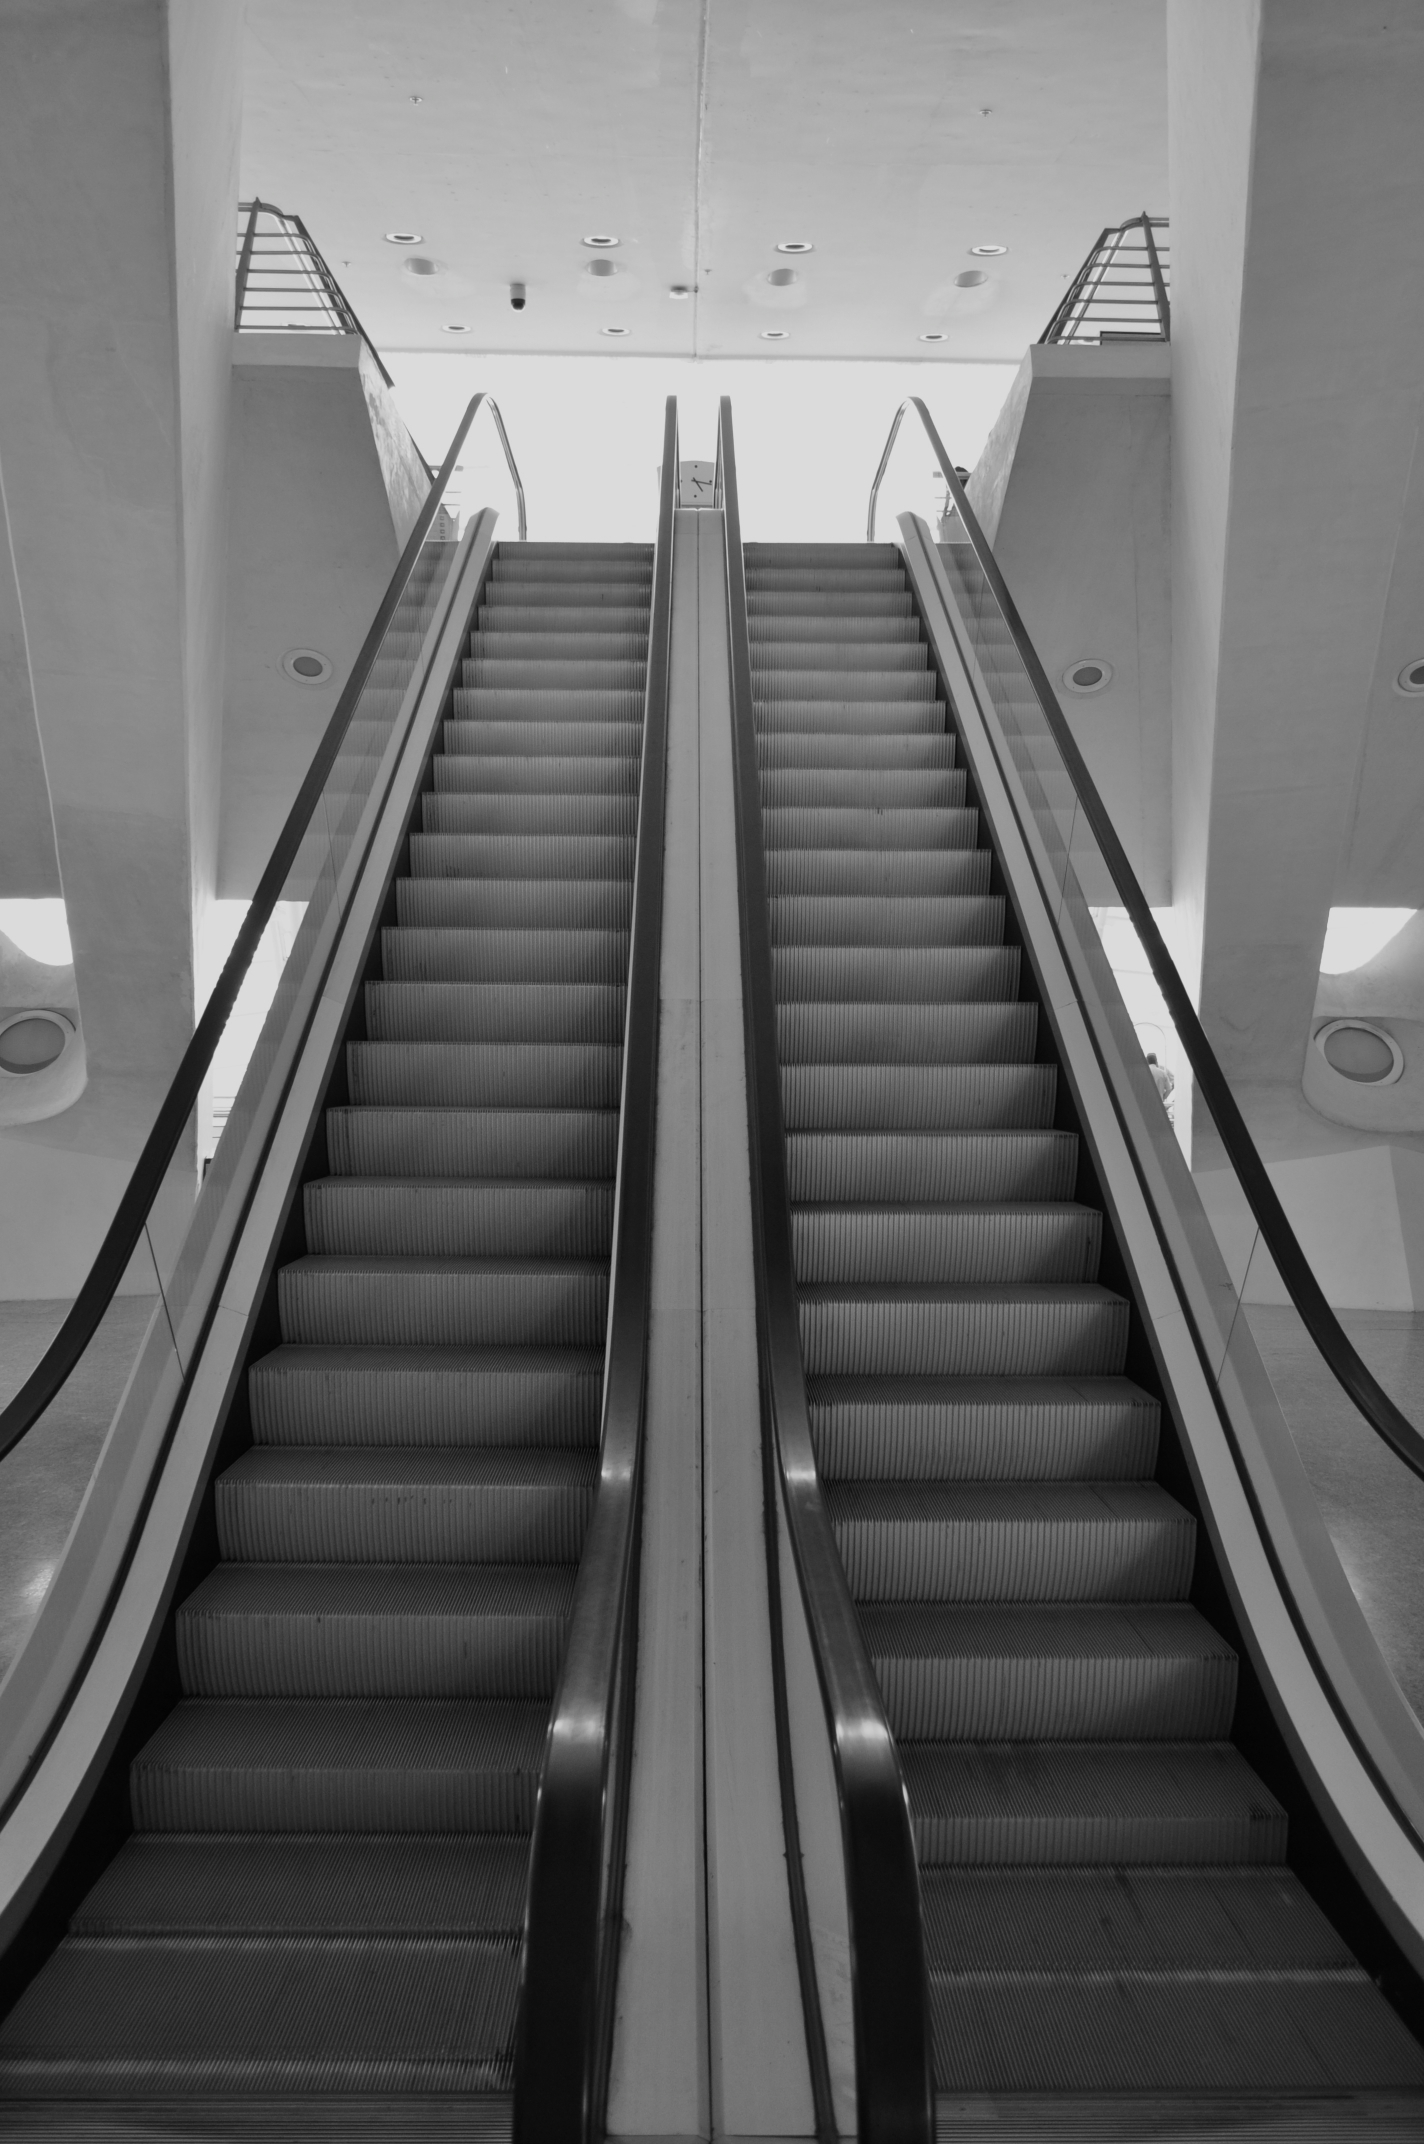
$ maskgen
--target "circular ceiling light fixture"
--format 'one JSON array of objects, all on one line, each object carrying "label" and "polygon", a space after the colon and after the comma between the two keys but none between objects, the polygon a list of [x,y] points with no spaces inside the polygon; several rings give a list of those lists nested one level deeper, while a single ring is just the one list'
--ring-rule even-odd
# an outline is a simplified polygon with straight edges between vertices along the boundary
[{"label": "circular ceiling light fixture", "polygon": [[330,660],[317,651],[309,649],[293,649],[282,658],[281,668],[288,677],[299,683],[310,685],[321,684],[331,677],[333,667]]},{"label": "circular ceiling light fixture", "polygon": [[789,339],[789,331],[782,329],[767,329],[760,332],[760,339],[778,341]]},{"label": "circular ceiling light fixture", "polygon": [[788,240],[777,243],[776,249],[779,253],[789,255],[799,255],[808,254],[814,250],[813,242],[802,240]]},{"label": "circular ceiling light fixture", "polygon": [[444,271],[444,262],[425,256],[410,256],[402,264],[403,272],[413,277],[422,278],[434,277]]},{"label": "circular ceiling light fixture", "polygon": [[423,234],[412,230],[392,230],[384,234],[386,242],[398,245],[409,245],[423,243]]},{"label": "circular ceiling light fixture", "polygon": [[785,288],[795,285],[798,281],[797,272],[789,267],[779,267],[768,272],[766,280],[769,285],[776,288]]},{"label": "circular ceiling light fixture", "polygon": [[975,244],[968,249],[970,256],[980,258],[997,258],[1005,256],[1009,250],[1006,246],[999,244]]},{"label": "circular ceiling light fixture", "polygon": [[596,257],[586,264],[584,272],[592,278],[610,278],[622,272],[621,265],[606,257]]},{"label": "circular ceiling light fixture", "polygon": [[955,276],[954,281],[956,288],[966,289],[979,287],[988,281],[988,277],[985,271],[976,269],[963,271]]},{"label": "circular ceiling light fixture", "polygon": [[1395,687],[1398,692],[1409,697],[1424,697],[1424,657],[1418,657],[1405,664],[1398,674]]},{"label": "circular ceiling light fixture", "polygon": [[920,334],[918,338],[921,342],[932,343],[938,343],[946,341],[948,337],[944,331],[927,331]]},{"label": "circular ceiling light fixture", "polygon": [[1086,696],[1102,692],[1110,682],[1113,674],[1112,664],[1097,658],[1085,658],[1070,664],[1062,674],[1062,683],[1068,691],[1078,696]]},{"label": "circular ceiling light fixture", "polygon": [[1355,1084],[1370,1085],[1393,1085],[1400,1079],[1405,1069],[1404,1055],[1395,1038],[1384,1029],[1372,1023],[1356,1019],[1342,1019],[1326,1023],[1315,1033],[1314,1041],[1326,1061],[1336,1073]]},{"label": "circular ceiling light fixture", "polygon": [[612,337],[625,337],[631,332],[626,326],[605,326],[600,329],[601,334]]},{"label": "circular ceiling light fixture", "polygon": [[609,250],[619,246],[620,240],[617,236],[606,234],[593,234],[584,236],[582,243],[585,247],[598,250]]},{"label": "circular ceiling light fixture", "polygon": [[468,324],[460,323],[445,323],[442,328],[442,332],[453,335],[472,333],[472,328]]},{"label": "circular ceiling light fixture", "polygon": [[9,1075],[23,1077],[47,1070],[57,1062],[76,1031],[62,1015],[46,1009],[22,1013],[8,1020],[0,1030],[0,1070]]},{"label": "circular ceiling light fixture", "polygon": [[693,293],[693,287],[679,284],[669,287],[668,294],[670,298],[679,301],[687,300]]}]

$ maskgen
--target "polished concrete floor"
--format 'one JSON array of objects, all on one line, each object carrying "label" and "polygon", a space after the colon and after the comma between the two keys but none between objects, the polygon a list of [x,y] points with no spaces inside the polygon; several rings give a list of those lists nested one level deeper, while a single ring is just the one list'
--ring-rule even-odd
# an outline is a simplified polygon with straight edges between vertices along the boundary
[{"label": "polished concrete floor", "polygon": [[[152,1297],[122,1297],[113,1302],[72,1377],[54,1403],[0,1465],[0,1677],[5,1672],[34,1620],[75,1516],[153,1309]],[[42,1356],[69,1307],[67,1301],[0,1302],[0,1406],[6,1405]]]},{"label": "polished concrete floor", "polygon": [[[1294,1310],[1256,1307],[1249,1312],[1251,1325],[1339,1554],[1389,1663],[1414,1708],[1424,1717],[1424,1487],[1362,1422],[1319,1359]],[[115,1301],[65,1391],[17,1449],[0,1463],[0,1676],[9,1666],[39,1608],[151,1314],[151,1298],[129,1297]],[[1346,1311],[1341,1320],[1368,1363],[1410,1418],[1424,1425],[1424,1315]],[[69,1307],[63,1302],[0,1303],[0,1406],[6,1403],[38,1360]]]}]

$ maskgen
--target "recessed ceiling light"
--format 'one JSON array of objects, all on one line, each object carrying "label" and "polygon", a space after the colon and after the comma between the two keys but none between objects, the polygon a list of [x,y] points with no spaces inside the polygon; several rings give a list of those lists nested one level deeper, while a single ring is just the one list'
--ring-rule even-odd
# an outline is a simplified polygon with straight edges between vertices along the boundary
[{"label": "recessed ceiling light", "polygon": [[585,235],[582,241],[583,245],[590,248],[605,250],[617,247],[620,243],[619,237],[606,234]]},{"label": "recessed ceiling light", "polygon": [[410,256],[402,263],[403,272],[416,278],[427,278],[436,276],[444,270],[445,262],[426,256]]},{"label": "recessed ceiling light", "polygon": [[932,343],[942,342],[948,339],[946,333],[939,331],[928,331],[920,334],[918,339],[923,342]]},{"label": "recessed ceiling light", "polygon": [[814,250],[813,242],[802,240],[790,240],[777,243],[776,250],[783,254],[807,254]]},{"label": "recessed ceiling light", "polygon": [[626,326],[605,326],[600,329],[600,333],[606,336],[621,337],[628,335],[630,331]]},{"label": "recessed ceiling light", "polygon": [[442,332],[449,334],[465,334],[471,332],[470,326],[462,323],[447,323],[443,325]]},{"label": "recessed ceiling light", "polygon": [[1006,246],[999,244],[975,244],[968,249],[971,256],[982,258],[996,258],[1005,256],[1009,250]]},{"label": "recessed ceiling light", "polygon": [[693,294],[691,286],[676,285],[669,288],[668,295],[675,300],[686,300]]},{"label": "recessed ceiling light", "polygon": [[960,272],[954,279],[955,287],[964,289],[975,288],[984,284],[989,279],[985,271],[976,269]]},{"label": "recessed ceiling light", "polygon": [[776,341],[789,339],[789,331],[780,329],[769,329],[760,331],[761,339]]},{"label": "recessed ceiling light", "polygon": [[385,233],[386,242],[399,245],[418,244],[423,242],[423,234],[410,230],[393,230]]},{"label": "recessed ceiling light", "polygon": [[796,271],[789,267],[778,267],[768,272],[766,279],[769,285],[779,288],[794,286],[798,280]]},{"label": "recessed ceiling light", "polygon": [[281,668],[288,677],[299,683],[316,685],[325,682],[332,674],[332,661],[317,651],[306,648],[298,648],[288,652],[282,659]]},{"label": "recessed ceiling light", "polygon": [[596,257],[585,265],[585,273],[594,278],[610,278],[621,272],[621,265],[607,258]]}]

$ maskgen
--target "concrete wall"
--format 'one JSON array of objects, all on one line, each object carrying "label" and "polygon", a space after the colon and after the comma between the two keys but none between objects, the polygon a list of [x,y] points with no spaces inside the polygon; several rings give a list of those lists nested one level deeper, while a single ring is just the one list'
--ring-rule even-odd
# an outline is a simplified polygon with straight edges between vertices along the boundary
[{"label": "concrete wall", "polygon": [[[1160,907],[1171,900],[1171,682],[1169,349],[1161,344],[1101,348],[1031,347],[967,489],[1149,900]],[[1091,655],[1112,664],[1111,682],[1093,697],[1075,697],[1060,685],[1064,668]],[[1086,890],[1095,901],[1116,902],[1120,897],[1105,876]]]},{"label": "concrete wall", "polygon": [[0,1232],[0,1296],[65,1296],[77,1289],[190,1032],[193,1014],[193,907],[214,880],[222,636],[222,484],[237,180],[241,13],[227,0],[3,0],[0,13],[0,375],[0,462],[88,1057],[89,1087],[74,1107],[47,1122],[0,1132],[0,1206],[27,1224]]},{"label": "concrete wall", "polygon": [[[232,337],[233,429],[228,533],[230,578],[218,892],[223,899],[250,896],[385,591],[406,536],[428,490],[428,480],[365,347],[355,337],[243,334]],[[331,676],[321,684],[300,683],[282,672],[282,657],[300,648],[315,651],[332,662]]]}]

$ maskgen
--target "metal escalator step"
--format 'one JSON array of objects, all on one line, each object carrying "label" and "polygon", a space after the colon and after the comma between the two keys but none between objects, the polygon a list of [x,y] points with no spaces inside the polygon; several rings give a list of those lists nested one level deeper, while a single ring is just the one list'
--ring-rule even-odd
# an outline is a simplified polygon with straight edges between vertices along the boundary
[{"label": "metal escalator step", "polygon": [[882,1378],[816,1378],[807,1385],[811,1425],[822,1479],[879,1481],[1138,1480],[1150,1478],[1155,1470],[1160,1428],[1160,1404],[1125,1378],[1048,1379],[1023,1377],[930,1379]]},{"label": "metal escalator step", "polygon": [[87,1895],[69,1924],[73,1934],[86,1936],[201,1935],[211,1936],[316,1935],[520,1936],[528,1861],[528,1842],[518,1836],[196,1835],[141,1833],[130,1836]]},{"label": "metal escalator step", "polygon": [[648,632],[645,625],[622,630],[612,624],[594,630],[586,620],[581,630],[568,627],[555,633],[548,630],[487,630],[482,624],[471,639],[468,660],[482,669],[490,660],[502,665],[527,662],[591,662],[600,666],[608,662],[644,664],[647,658]]},{"label": "metal escalator step", "polygon": [[758,707],[784,702],[842,701],[848,686],[873,679],[877,699],[938,704],[940,687],[937,674],[920,664],[900,671],[870,660],[874,651],[866,651],[866,666],[858,669],[840,660],[849,650],[826,651],[823,667],[811,667],[806,658],[814,652],[808,649],[796,665],[757,665],[752,679]]},{"label": "metal escalator step", "polygon": [[[861,737],[924,735],[937,738],[945,735],[945,708],[938,698],[834,698],[827,692],[800,697],[786,695],[758,702],[755,711],[756,729],[764,737],[788,734],[831,736],[846,734]],[[847,687],[841,682],[842,696]]]},{"label": "metal escalator step", "polygon": [[769,901],[773,945],[804,945],[898,947],[1003,943],[1004,934],[1004,898],[998,895],[996,894],[878,896],[829,894],[778,896]]},{"label": "metal escalator step", "polygon": [[1071,1132],[1047,1129],[994,1130],[943,1132],[792,1132],[786,1140],[791,1197],[799,1202],[904,1198],[910,1200],[1054,1200],[1072,1197],[1078,1169],[1077,1136]]},{"label": "metal escalator step", "polygon": [[777,1012],[779,1054],[782,1067],[812,1064],[962,1064],[1021,1063],[1032,1060],[1036,1044],[1038,1007],[1031,1001],[886,1006],[839,1003],[820,1004],[802,1001],[779,1005]]},{"label": "metal escalator step", "polygon": [[129,1777],[134,1821],[140,1831],[224,1832],[507,1833],[531,1830],[549,1711],[547,1700],[370,1700],[311,1703],[274,1700],[182,1701],[134,1759]]},{"label": "metal escalator step", "polygon": [[552,1699],[564,1648],[576,1574],[570,1566],[480,1564],[367,1566],[220,1563],[181,1604],[174,1622],[179,1673],[186,1696],[204,1700],[332,1700]]},{"label": "metal escalator step", "polygon": [[[396,880],[397,922],[403,928],[565,929],[584,928],[627,930],[631,919],[632,885],[627,879],[498,878],[430,875]],[[393,987],[455,988],[480,986],[431,985]],[[559,986],[543,985],[540,990],[555,991]]]},{"label": "metal escalator step", "polygon": [[962,849],[978,846],[978,811],[950,808],[923,810],[907,807],[785,806],[763,811],[763,829],[768,849]]},{"label": "metal escalator step", "polygon": [[536,768],[549,760],[597,758],[637,763],[641,745],[641,720],[608,718],[512,720],[483,716],[478,719],[448,719],[443,726],[443,749],[461,756],[480,756],[494,760],[519,759]]},{"label": "metal escalator step", "polygon": [[891,849],[777,848],[767,856],[767,889],[770,896],[859,896],[882,897],[971,895],[988,893],[993,855],[987,849],[967,847],[960,849],[921,850]]},{"label": "metal escalator step", "polygon": [[[368,1037],[373,1041],[457,1041],[622,1044],[627,990],[612,984],[546,984],[535,987],[501,984],[375,982],[365,985],[364,998]],[[456,906],[462,882],[432,882],[428,890]],[[546,882],[563,892],[568,882]]]},{"label": "metal escalator step", "polygon": [[553,658],[505,660],[498,657],[479,656],[464,659],[460,670],[463,690],[494,689],[565,692],[640,692],[645,682],[646,661],[585,659],[564,661]]},{"label": "metal escalator step", "polygon": [[[634,727],[641,731],[644,695],[640,688],[538,686],[531,680],[520,686],[485,684],[475,687],[456,687],[452,695],[454,719],[467,723],[492,722],[502,730],[513,724],[527,725],[535,731],[545,723],[556,726],[561,739],[567,731],[586,727],[593,741],[603,732]],[[576,749],[599,750],[598,741]]]},{"label": "metal escalator step", "polygon": [[526,1457],[530,1447],[591,1448],[597,1444],[602,1397],[603,1338],[590,1348],[447,1347],[330,1347],[295,1344],[282,1345],[253,1364],[247,1375],[255,1446],[303,1450],[333,1446],[410,1450],[503,1446]]},{"label": "metal escalator step", "polygon": [[[613,885],[631,887],[634,839],[618,835],[565,835],[555,841],[543,834],[501,835],[460,830],[457,824],[412,834],[410,841],[412,882],[443,878],[501,883],[523,881],[545,884],[562,880],[574,886],[600,880]],[[443,822],[459,821],[461,799],[452,795],[438,799],[428,795],[424,806],[427,818]]]},{"label": "metal escalator step", "polygon": [[852,542],[756,542],[745,546],[747,564],[756,569],[789,565],[841,565],[859,568],[902,570],[899,548],[894,542],[870,543],[857,540]]},{"label": "metal escalator step", "polygon": [[610,1255],[614,1190],[611,1182],[518,1179],[469,1182],[343,1176],[311,1180],[302,1189],[307,1250],[318,1255],[375,1253],[395,1256],[556,1257],[593,1258]]},{"label": "metal escalator step", "polygon": [[424,1177],[541,1176],[612,1178],[616,1164],[618,1118],[616,1110],[392,1108],[329,1108],[324,1116],[331,1172],[369,1176],[406,1174]]},{"label": "metal escalator step", "polygon": [[900,1746],[921,1866],[1153,1864],[1224,1865],[1283,1862],[1287,1835],[1287,1813],[1230,1743],[972,1744],[907,1742]]},{"label": "metal escalator step", "polygon": [[1214,1740],[1229,1736],[1236,1702],[1237,1656],[1195,1609],[1183,1603],[1115,1605],[1084,1603],[1067,1610],[1054,1606],[973,1603],[962,1605],[873,1606],[863,1609],[860,1621],[896,1739],[1005,1742],[1071,1740]]},{"label": "metal escalator step", "polygon": [[215,1488],[216,1522],[222,1557],[238,1563],[444,1563],[467,1562],[577,1564],[598,1470],[594,1449],[491,1447],[429,1449],[253,1446],[219,1476]]},{"label": "metal escalator step", "polygon": [[[174,2134],[173,2115],[189,2096],[204,2093],[251,2101],[289,2092],[313,2094],[313,2126],[326,2094],[468,2094],[508,2089],[519,1975],[519,1945],[508,1938],[397,1936],[234,1936],[70,1937],[64,1941],[0,2029],[0,2094],[117,2101],[108,2135]],[[145,2098],[166,2102],[153,2126],[131,2127],[119,2108]],[[203,2135],[237,2134],[227,2123],[208,2130]]]},{"label": "metal escalator step", "polygon": [[769,644],[783,647],[807,643],[826,646],[846,644],[859,648],[923,645],[919,621],[908,609],[878,613],[853,603],[809,613],[758,598],[755,609],[749,604],[749,636],[754,664],[760,659],[762,649]]},{"label": "metal escalator step", "polygon": [[767,591],[748,588],[748,619],[779,618],[839,618],[849,611],[857,618],[911,618],[914,606],[909,590],[903,587],[897,592],[857,592],[854,598],[811,591]]},{"label": "metal escalator step", "polygon": [[538,1044],[402,1041],[347,1044],[347,1061],[351,1098],[356,1105],[615,1109],[618,1105],[622,1057],[621,1044]]},{"label": "metal escalator step", "polygon": [[777,697],[778,672],[854,675],[872,672],[888,697],[898,697],[900,676],[928,672],[928,646],[917,636],[889,641],[876,637],[864,641],[833,633],[782,637],[774,620],[768,620],[761,634],[752,638],[750,648],[754,692],[757,697]]},{"label": "metal escalator step", "polygon": [[[1363,1971],[1353,1965],[1319,1971],[1212,1973],[1184,1969],[1100,1975],[934,1975],[930,1994],[936,2080],[942,2092],[979,2095],[1047,2093],[1098,2108],[1095,2136],[1164,2134],[1153,2114],[1167,2102],[1178,2135],[1242,2138],[1271,2134],[1295,2144],[1342,2139],[1402,2139],[1419,2133],[1424,2101],[1369,2112],[1341,2099],[1345,2092],[1424,2086],[1424,2053]],[[1149,2105],[1135,2102],[1149,2128],[1119,2128],[1109,2111],[1115,2098],[1151,2094]],[[1231,2101],[1232,2093],[1253,2095],[1248,2107]],[[1185,2095],[1208,2095],[1195,2111]]]},{"label": "metal escalator step", "polygon": [[799,768],[763,769],[760,776],[760,796],[764,808],[796,807],[961,808],[965,802],[966,778],[963,769],[883,769],[861,765],[848,768]]},{"label": "metal escalator step", "polygon": [[833,731],[779,729],[759,734],[757,745],[758,766],[764,777],[767,772],[810,771],[837,772],[859,769],[872,769],[887,772],[945,771],[956,766],[956,740],[952,734],[901,731],[867,735]]},{"label": "metal escalator step", "polygon": [[906,1483],[861,1481],[832,1483],[826,1490],[827,1507],[851,1590],[862,1601],[1135,1602],[1183,1600],[1190,1586],[1195,1553],[1196,1519],[1154,1482],[1092,1484],[1077,1482]]},{"label": "metal escalator step", "polygon": [[370,1255],[361,1257],[304,1257],[278,1270],[278,1297],[283,1340],[333,1346],[508,1345],[593,1347],[603,1342],[609,1273],[606,1262],[568,1259],[502,1259],[452,1258],[419,1261]]},{"label": "metal escalator step", "polygon": [[[547,846],[554,846],[549,837],[631,837],[636,833],[637,799],[631,795],[494,793],[444,783],[437,772],[435,789],[423,799],[423,831],[545,837]],[[437,771],[442,763],[438,756],[434,763]]]},{"label": "metal escalator step", "polygon": [[449,730],[467,731],[472,725],[447,723],[444,750],[431,762],[437,788],[445,792],[468,790],[486,794],[637,795],[639,762],[633,753],[615,759],[606,754],[524,755],[499,756],[462,751],[449,737]]},{"label": "metal escalator step", "polygon": [[625,983],[628,963],[628,933],[608,930],[491,930],[437,928],[429,929],[387,929],[382,932],[382,955],[384,978],[391,981],[550,982]]},{"label": "metal escalator step", "polygon": [[761,595],[819,593],[853,596],[879,593],[902,594],[905,587],[903,568],[899,565],[876,567],[846,567],[828,563],[824,566],[808,565],[788,566],[748,565],[746,572],[748,593]]},{"label": "metal escalator step", "polygon": [[1102,1215],[1098,1209],[1073,1203],[969,1204],[861,1204],[799,1205],[792,1214],[792,1245],[798,1283],[956,1283],[1091,1281],[1097,1278],[1102,1236]]},{"label": "metal escalator step", "polygon": [[966,1130],[986,1128],[1047,1128],[1055,1107],[1056,1067],[1051,1064],[1001,1063],[957,1065],[812,1064],[784,1066],[781,1077],[784,1118],[789,1131],[863,1131]]},{"label": "metal escalator step", "polygon": [[479,635],[561,634],[606,631],[640,635],[646,644],[650,622],[650,608],[631,603],[577,602],[561,606],[552,602],[521,604],[509,599],[508,584],[501,584],[500,599],[482,601],[478,621]]},{"label": "metal escalator step", "polygon": [[773,947],[772,956],[774,989],[778,1004],[798,1001],[921,1004],[1018,999],[1021,954],[1016,946],[939,948]]},{"label": "metal escalator step", "polygon": [[568,576],[544,579],[503,575],[490,578],[482,597],[482,612],[508,609],[548,609],[555,612],[572,609],[607,608],[615,611],[650,608],[650,582],[635,574],[605,575],[594,578]]},{"label": "metal escalator step", "polygon": [[800,1292],[800,1324],[806,1369],[810,1375],[1025,1376],[1116,1375],[1122,1372],[1128,1335],[1129,1304],[1106,1288],[1088,1284],[873,1288],[845,1284],[835,1287],[804,1287]]}]

